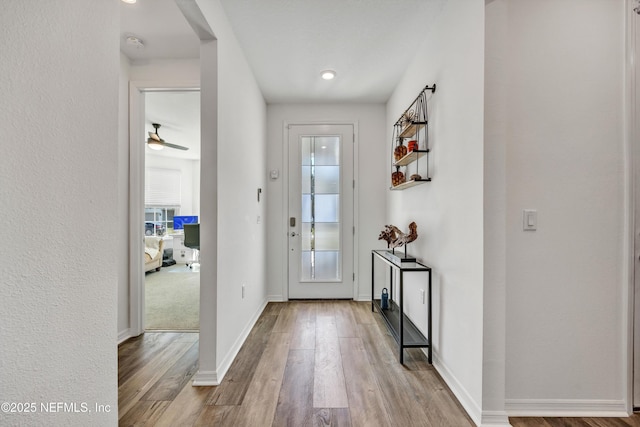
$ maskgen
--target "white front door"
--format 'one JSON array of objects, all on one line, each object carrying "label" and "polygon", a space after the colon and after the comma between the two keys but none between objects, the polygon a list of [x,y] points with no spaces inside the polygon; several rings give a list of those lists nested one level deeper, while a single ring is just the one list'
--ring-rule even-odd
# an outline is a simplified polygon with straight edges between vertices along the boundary
[{"label": "white front door", "polygon": [[311,298],[315,299],[354,298],[353,253],[354,224],[353,220],[354,186],[353,173],[354,129],[352,125],[290,125],[288,140],[289,166],[289,215],[287,220],[289,299]]}]

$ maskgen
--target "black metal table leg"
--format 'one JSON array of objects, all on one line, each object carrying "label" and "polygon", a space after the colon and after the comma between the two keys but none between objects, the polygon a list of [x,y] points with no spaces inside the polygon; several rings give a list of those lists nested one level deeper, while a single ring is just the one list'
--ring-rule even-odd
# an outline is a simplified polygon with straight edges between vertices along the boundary
[{"label": "black metal table leg", "polygon": [[374,280],[375,275],[374,272],[375,270],[374,265],[375,261],[375,257],[374,252],[372,252],[371,257],[371,309],[373,313],[374,311],[374,297],[375,299],[374,292],[374,286],[375,278]]},{"label": "black metal table leg", "polygon": [[404,317],[403,302],[404,298],[403,293],[403,271],[400,271],[399,284],[398,293],[399,291],[399,312],[400,310],[399,321],[400,326],[399,329],[399,360],[400,364],[403,364],[404,336]]},{"label": "black metal table leg", "polygon": [[428,363],[432,365],[432,351],[433,347],[432,336],[432,272],[430,269],[428,272]]}]

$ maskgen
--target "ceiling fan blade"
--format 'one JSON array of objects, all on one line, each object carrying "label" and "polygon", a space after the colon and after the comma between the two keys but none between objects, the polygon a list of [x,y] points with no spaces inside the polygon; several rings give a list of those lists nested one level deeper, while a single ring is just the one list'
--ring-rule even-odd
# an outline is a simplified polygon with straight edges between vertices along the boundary
[{"label": "ceiling fan blade", "polygon": [[166,141],[162,141],[161,144],[167,147],[182,150],[187,150],[190,148],[182,146],[165,142]]},{"label": "ceiling fan blade", "polygon": [[168,143],[161,138],[159,136],[157,131],[161,124],[153,124],[154,128],[155,128],[156,132],[148,131],[149,137],[146,144],[152,144],[156,146],[165,146],[171,148],[182,150],[187,150],[190,148],[174,144]]}]

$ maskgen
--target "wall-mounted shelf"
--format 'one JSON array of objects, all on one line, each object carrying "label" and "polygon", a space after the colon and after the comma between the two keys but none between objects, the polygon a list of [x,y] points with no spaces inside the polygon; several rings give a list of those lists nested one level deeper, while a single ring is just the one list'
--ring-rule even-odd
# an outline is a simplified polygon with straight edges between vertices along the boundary
[{"label": "wall-mounted shelf", "polygon": [[395,123],[392,146],[392,183],[391,190],[402,190],[420,184],[431,181],[429,170],[428,118],[427,105],[427,92],[435,93],[436,85],[426,86]]},{"label": "wall-mounted shelf", "polygon": [[403,190],[409,188],[413,187],[417,185],[423,184],[431,181],[431,177],[426,179],[414,180],[407,181],[394,187],[394,186],[390,187],[390,190],[395,191]]},{"label": "wall-mounted shelf", "polygon": [[410,152],[399,160],[393,163],[393,166],[405,166],[425,156],[429,153],[428,149],[424,150],[415,150]]},{"label": "wall-mounted shelf", "polygon": [[421,130],[427,125],[427,122],[411,122],[407,124],[406,124],[402,131],[400,132],[399,137],[402,138],[411,138],[413,137]]}]

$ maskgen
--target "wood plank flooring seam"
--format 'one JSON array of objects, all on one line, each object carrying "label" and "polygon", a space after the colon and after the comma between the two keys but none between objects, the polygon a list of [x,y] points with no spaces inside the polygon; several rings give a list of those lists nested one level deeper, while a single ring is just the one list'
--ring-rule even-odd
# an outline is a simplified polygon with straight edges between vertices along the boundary
[{"label": "wood plank flooring seam", "polygon": [[162,353],[163,357],[155,359],[135,374],[122,385],[118,388],[119,402],[119,417],[125,415],[132,407],[171,367],[178,359],[184,355],[193,344],[178,343],[174,342],[169,345]]},{"label": "wood plank flooring seam", "polygon": [[375,380],[371,367],[366,360],[364,349],[361,338],[340,338],[340,350],[344,366],[348,403],[351,415],[351,424],[359,426],[372,426],[389,427],[393,425],[388,413],[384,407],[382,394]]},{"label": "wood plank flooring seam", "polygon": [[406,368],[400,364],[394,351],[382,337],[378,329],[369,327],[372,325],[358,325],[367,360],[375,373],[374,378],[382,394],[385,407],[392,420],[399,425],[416,427],[429,425],[426,415],[421,407],[411,395],[407,395],[407,390],[411,390],[404,376]]},{"label": "wood plank flooring seam", "polygon": [[291,337],[291,333],[271,332],[268,344],[259,360],[254,377],[249,386],[242,404],[243,409],[238,415],[237,425],[251,427],[268,426],[273,423],[287,359]]},{"label": "wood plank flooring seam", "polygon": [[340,351],[340,345],[336,323],[336,319],[334,315],[317,316],[316,323],[316,342],[314,372],[313,408],[343,408],[348,407],[345,376]]}]

